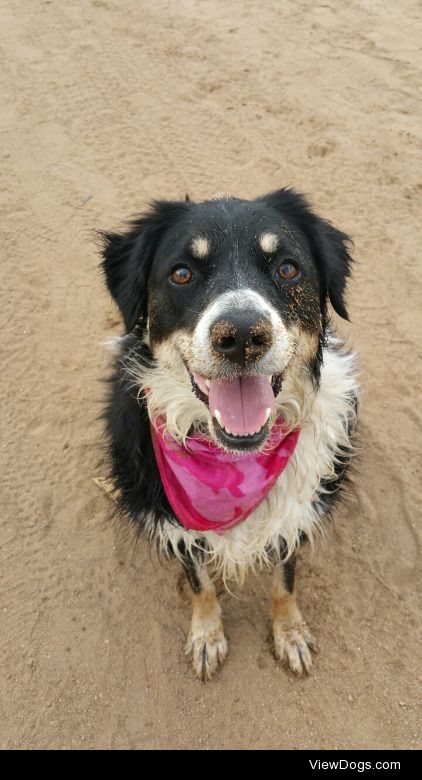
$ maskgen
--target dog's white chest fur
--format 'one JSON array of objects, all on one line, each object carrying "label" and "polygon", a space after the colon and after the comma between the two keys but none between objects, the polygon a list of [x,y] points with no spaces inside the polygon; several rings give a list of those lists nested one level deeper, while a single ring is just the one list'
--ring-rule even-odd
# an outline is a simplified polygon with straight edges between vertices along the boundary
[{"label": "dog's white chest fur", "polygon": [[159,534],[163,549],[168,549],[169,543],[178,556],[178,544],[183,541],[187,550],[194,551],[199,539],[205,539],[209,552],[209,562],[227,579],[242,580],[247,569],[256,567],[266,562],[271,549],[279,549],[280,536],[284,539],[289,554],[297,547],[301,532],[311,539],[317,529],[323,512],[317,501],[323,489],[322,483],[335,477],[335,461],[342,452],[350,451],[349,431],[354,427],[358,389],[354,354],[339,351],[339,342],[333,339],[325,350],[319,391],[315,393],[310,380],[302,384],[300,404],[294,401],[298,388],[293,388],[290,399],[288,386],[280,396],[279,407],[291,419],[296,404],[296,417],[301,430],[296,449],[288,465],[267,497],[247,519],[222,535],[209,531],[203,533],[190,531],[165,523],[160,531],[150,528],[155,534]]}]

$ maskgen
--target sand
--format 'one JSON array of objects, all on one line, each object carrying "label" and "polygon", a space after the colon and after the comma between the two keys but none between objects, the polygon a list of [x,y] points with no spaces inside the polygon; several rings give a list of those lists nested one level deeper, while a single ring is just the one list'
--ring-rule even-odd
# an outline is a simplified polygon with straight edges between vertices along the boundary
[{"label": "sand", "polygon": [[[1,540],[0,741],[3,748],[421,748],[417,708],[422,661],[418,636],[420,594],[420,374],[421,276],[420,272],[421,128],[417,115],[420,80],[420,12],[417,1],[339,0],[319,4],[302,0],[181,0],[0,1],[1,58],[0,151],[1,308]],[[179,569],[175,563],[162,565],[120,525],[110,521],[111,500],[92,480],[105,474],[99,415],[110,358],[102,343],[120,332],[119,317],[102,284],[93,229],[116,227],[155,197],[200,199],[224,193],[250,197],[289,184],[307,193],[320,212],[353,236],[357,263],[349,297],[352,324],[340,327],[360,353],[362,387],[361,452],[353,501],[338,510],[332,530],[314,555],[303,554],[298,572],[302,609],[322,648],[310,679],[296,680],[276,664],[268,649],[268,574],[249,578],[243,593],[222,598],[231,655],[220,676],[206,686],[195,679],[182,651],[190,619],[186,596],[178,590]]]}]

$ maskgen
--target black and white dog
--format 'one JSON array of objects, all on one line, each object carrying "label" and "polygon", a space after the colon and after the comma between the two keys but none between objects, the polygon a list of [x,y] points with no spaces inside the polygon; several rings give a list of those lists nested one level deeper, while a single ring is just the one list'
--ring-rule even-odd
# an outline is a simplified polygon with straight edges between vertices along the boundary
[{"label": "black and white dog", "polygon": [[192,588],[193,617],[187,645],[197,676],[209,678],[224,661],[228,650],[212,574],[241,582],[247,570],[263,564],[273,565],[272,614],[275,655],[297,674],[309,672],[316,644],[297,606],[294,586],[295,552],[302,541],[312,539],[338,495],[352,455],[358,403],[355,358],[329,330],[328,302],[346,320],[345,290],[351,267],[347,236],[314,213],[305,198],[291,189],[283,189],[250,201],[230,197],[203,202],[155,202],[148,213],[131,222],[125,233],[103,233],[103,266],[107,287],[122,313],[126,334],[121,339],[106,416],[114,483],[118,491],[120,508],[163,552],[180,560]]}]

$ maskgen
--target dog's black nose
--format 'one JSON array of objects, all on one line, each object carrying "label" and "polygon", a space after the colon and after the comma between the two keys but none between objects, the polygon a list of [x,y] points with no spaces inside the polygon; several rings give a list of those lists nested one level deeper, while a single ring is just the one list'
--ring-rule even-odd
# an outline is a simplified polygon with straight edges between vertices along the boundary
[{"label": "dog's black nose", "polygon": [[212,347],[217,352],[232,362],[240,366],[244,366],[259,359],[268,351],[272,344],[272,327],[270,321],[257,312],[236,312],[213,323],[210,329]]}]

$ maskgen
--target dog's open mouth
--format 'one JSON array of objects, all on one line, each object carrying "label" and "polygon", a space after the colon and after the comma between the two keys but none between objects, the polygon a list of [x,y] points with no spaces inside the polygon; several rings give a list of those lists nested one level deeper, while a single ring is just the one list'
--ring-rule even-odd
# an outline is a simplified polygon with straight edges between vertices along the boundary
[{"label": "dog's open mouth", "polygon": [[275,398],[281,388],[281,375],[268,376],[263,374],[248,376],[238,376],[234,378],[223,378],[207,380],[194,372],[190,372],[193,389],[197,396],[208,405],[212,415],[215,434],[221,443],[229,449],[258,449],[265,441],[269,434],[272,415],[275,404]]}]

